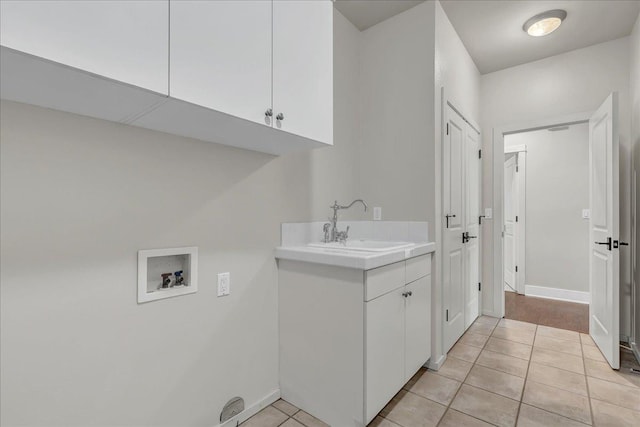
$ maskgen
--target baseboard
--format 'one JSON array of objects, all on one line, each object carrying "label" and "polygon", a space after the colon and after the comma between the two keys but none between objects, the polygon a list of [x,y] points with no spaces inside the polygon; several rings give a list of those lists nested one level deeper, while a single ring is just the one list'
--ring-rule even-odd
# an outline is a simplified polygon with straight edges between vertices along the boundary
[{"label": "baseboard", "polygon": [[235,416],[223,423],[218,425],[218,427],[236,427],[243,422],[264,408],[270,405],[279,399],[280,399],[281,395],[280,389],[277,389],[265,396],[257,402],[252,405],[239,414]]},{"label": "baseboard", "polygon": [[503,317],[493,311],[483,310],[482,313],[483,317],[484,316],[492,317],[500,319]]},{"label": "baseboard", "polygon": [[590,300],[590,296],[589,292],[577,291],[563,289],[529,285],[525,285],[525,295],[528,296],[552,299],[585,304],[589,304]]},{"label": "baseboard", "polygon": [[434,361],[430,359],[427,365],[428,368],[436,371],[440,369],[440,368],[444,363],[446,359],[446,355],[442,355]]}]

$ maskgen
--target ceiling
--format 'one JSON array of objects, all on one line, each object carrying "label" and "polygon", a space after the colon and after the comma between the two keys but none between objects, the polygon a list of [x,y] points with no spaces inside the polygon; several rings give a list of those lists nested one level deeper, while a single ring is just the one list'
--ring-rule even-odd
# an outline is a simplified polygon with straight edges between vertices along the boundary
[{"label": "ceiling", "polygon": [[[631,33],[640,9],[640,0],[559,0],[555,1],[539,0],[440,0],[442,6],[465,46],[482,74],[491,72],[626,36]],[[423,1],[395,0],[336,0],[335,7],[361,31],[413,7]],[[524,22],[532,16],[550,9],[565,9],[568,15],[562,26],[549,36],[535,38],[529,36],[521,29]]]},{"label": "ceiling", "polygon": [[423,0],[335,0],[335,7],[361,31],[362,31],[387,19],[405,11],[423,2]]},{"label": "ceiling", "polygon": [[[541,1],[519,0],[515,1],[457,0],[441,0],[442,6],[465,46],[482,74],[491,72],[626,36],[632,32],[633,26],[640,10],[640,0],[619,1],[615,0],[593,0],[581,1],[575,0]],[[545,37],[530,37],[523,31],[522,26],[526,20],[537,14],[550,9],[563,9],[567,11],[567,17],[559,29]]]}]

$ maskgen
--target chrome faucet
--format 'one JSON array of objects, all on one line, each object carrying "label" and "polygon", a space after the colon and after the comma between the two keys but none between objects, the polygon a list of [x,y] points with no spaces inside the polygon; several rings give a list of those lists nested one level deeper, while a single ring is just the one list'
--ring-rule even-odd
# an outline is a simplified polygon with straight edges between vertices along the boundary
[{"label": "chrome faucet", "polygon": [[361,202],[364,207],[364,211],[366,212],[368,208],[367,204],[361,199],[356,199],[346,206],[339,205],[336,200],[330,208],[333,209],[333,217],[330,219],[331,223],[325,223],[323,227],[324,235],[324,243],[335,242],[339,242],[345,244],[348,238],[349,227],[344,231],[338,231],[337,225],[338,217],[338,210],[347,209],[349,208],[357,202]]}]

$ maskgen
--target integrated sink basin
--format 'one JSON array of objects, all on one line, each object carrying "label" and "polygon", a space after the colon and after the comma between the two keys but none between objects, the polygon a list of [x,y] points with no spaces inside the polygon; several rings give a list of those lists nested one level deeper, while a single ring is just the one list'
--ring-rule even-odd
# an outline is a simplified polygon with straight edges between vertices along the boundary
[{"label": "integrated sink basin", "polygon": [[337,249],[368,252],[386,252],[409,247],[414,245],[416,243],[399,241],[386,241],[366,240],[352,239],[354,240],[349,240],[344,243],[339,242],[319,243],[309,243],[308,246],[310,247],[328,249]]}]

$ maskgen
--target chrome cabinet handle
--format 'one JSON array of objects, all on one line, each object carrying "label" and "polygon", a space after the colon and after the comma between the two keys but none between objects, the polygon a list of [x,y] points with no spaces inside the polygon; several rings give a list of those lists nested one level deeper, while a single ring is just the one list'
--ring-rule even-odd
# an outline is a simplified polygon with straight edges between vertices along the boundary
[{"label": "chrome cabinet handle", "polygon": [[282,121],[284,120],[284,116],[283,113],[279,113],[276,117],[277,120]]},{"label": "chrome cabinet handle", "polygon": [[273,112],[271,108],[270,108],[265,111],[265,116],[267,117],[271,117],[273,114]]}]

